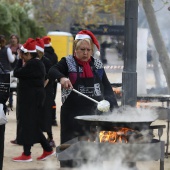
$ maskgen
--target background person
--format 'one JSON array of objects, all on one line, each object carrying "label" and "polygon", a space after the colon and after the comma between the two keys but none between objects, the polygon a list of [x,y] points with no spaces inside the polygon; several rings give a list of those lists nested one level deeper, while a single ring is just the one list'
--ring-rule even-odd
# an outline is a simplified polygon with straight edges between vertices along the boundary
[{"label": "background person", "polygon": [[[94,53],[99,53],[99,45],[97,40],[93,33],[86,30],[82,30],[76,35],[73,47],[73,55],[63,58],[54,66],[49,70],[49,75],[53,80],[57,79],[61,83],[62,91],[62,104],[60,113],[61,131],[61,144],[62,144],[76,137],[81,136],[87,135],[90,130],[90,127],[81,125],[73,118],[76,116],[101,114],[97,109],[97,104],[88,99],[81,96],[71,90],[72,87],[79,91],[93,98],[98,101],[100,101],[104,99],[110,102],[110,106],[111,110],[115,107],[119,107],[118,106],[113,90],[107,77],[101,60],[93,58]],[[61,161],[60,163],[61,167],[73,167],[74,164],[71,159],[70,161]]]},{"label": "background person", "polygon": [[[55,65],[58,61],[58,57],[54,50],[54,49],[51,44],[51,38],[47,36],[45,36],[42,38],[44,42],[44,53],[45,57],[46,57],[51,61],[52,65]],[[53,82],[54,96],[52,110],[52,124],[53,126],[57,126],[58,125],[57,123],[56,108],[56,104],[55,100],[57,92],[57,82]]]},{"label": "background person", "polygon": [[[0,35],[0,72],[6,72],[6,73],[10,72],[11,69],[10,64],[10,63],[14,62],[15,59],[10,49],[6,47],[6,40],[4,35]],[[4,150],[4,143],[5,137],[4,139],[5,133],[5,124],[1,125],[0,126],[0,170],[4,169],[3,168],[3,164]],[[6,103],[8,99],[9,96],[6,96],[8,97],[4,100],[0,101],[1,104],[3,104],[3,108],[5,115],[7,110],[6,106]]]},{"label": "background person", "polygon": [[107,48],[111,47],[112,43],[113,42],[109,41],[109,37],[105,36],[102,36],[101,38],[100,51],[101,56],[100,54],[101,57],[101,61],[104,63],[102,64],[107,64],[106,51]]},{"label": "background person", "polygon": [[40,59],[44,64],[46,72],[45,79],[44,87],[45,89],[45,98],[44,103],[40,111],[41,112],[41,116],[42,120],[40,123],[41,123],[43,132],[47,132],[48,140],[51,147],[55,147],[55,143],[53,139],[52,126],[51,122],[52,122],[53,103],[54,99],[53,82],[54,81],[49,80],[48,77],[48,72],[52,65],[50,60],[46,57],[44,55],[44,43],[43,39],[37,38],[36,39],[36,48],[38,56]]},{"label": "background person", "polygon": [[0,154],[1,152],[0,157],[0,170],[4,169],[3,168],[3,164],[4,150],[4,142],[5,138],[4,140],[5,132],[5,125],[0,125]]},{"label": "background person", "polygon": [[15,61],[11,64],[12,69],[14,69],[17,62],[19,58],[18,57],[18,52],[22,45],[23,44],[20,44],[19,40],[19,36],[15,34],[12,34],[10,37],[9,44],[6,46],[9,47],[11,49],[12,53],[15,57]]},{"label": "background person", "polygon": [[8,47],[6,47],[6,40],[4,35],[0,35],[0,61],[2,65],[6,72],[10,72],[12,70],[11,66],[11,62],[12,64],[15,60],[15,58],[12,54],[12,52],[10,48]]},{"label": "background person", "polygon": [[[4,169],[3,168],[3,163],[4,151],[4,147],[5,133],[5,124],[1,125],[0,126],[0,170]],[[3,108],[5,115],[7,110],[5,104],[3,101],[0,101],[1,104],[3,104]]]},{"label": "background person", "polygon": [[[19,58],[18,57],[18,52],[22,45],[22,44],[19,43],[19,36],[15,34],[12,34],[10,37],[9,44],[6,46],[9,47],[11,49],[13,56],[14,54],[15,60],[12,64],[11,62],[11,67],[12,71],[14,69]],[[13,106],[13,92],[11,89],[9,99],[9,106],[12,110]],[[13,77],[13,72],[12,75]]]},{"label": "background person", "polygon": [[[11,64],[12,71],[14,69],[19,58],[18,57],[18,50],[21,48],[22,44],[20,44],[19,40],[19,36],[15,34],[13,34],[10,36],[9,43],[7,46],[8,47],[11,49],[12,53],[15,58],[15,61],[12,63]],[[12,110],[13,106],[13,92],[11,88],[9,99],[9,106]],[[11,71],[11,73],[13,77],[13,73]]]},{"label": "background person", "polygon": [[[44,100],[44,87],[45,73],[45,69],[44,65],[41,60],[37,57],[36,48],[36,41],[30,37],[26,42],[21,48],[20,56],[21,56],[14,71],[14,76],[18,78],[19,82],[17,88],[18,88],[17,93],[17,102],[18,120],[17,129],[18,127],[17,143],[23,145],[23,152],[20,156],[12,158],[13,161],[18,162],[28,162],[32,161],[31,152],[31,147],[36,143],[40,143],[43,149],[43,154],[36,159],[39,160],[44,160],[55,153],[45,137],[41,129],[40,123],[41,119],[41,115],[40,110],[43,104]],[[23,65],[22,59],[24,60],[25,64]]]}]

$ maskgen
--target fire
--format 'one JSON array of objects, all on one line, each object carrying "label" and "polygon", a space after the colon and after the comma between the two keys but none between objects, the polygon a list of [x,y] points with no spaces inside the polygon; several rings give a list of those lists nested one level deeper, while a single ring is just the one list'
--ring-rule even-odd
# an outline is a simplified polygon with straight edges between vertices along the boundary
[{"label": "fire", "polygon": [[116,88],[112,87],[113,90],[118,98],[120,98],[122,95],[121,88]]},{"label": "fire", "polygon": [[147,101],[143,100],[141,101],[139,103],[139,100],[136,104],[136,108],[146,108],[149,107],[145,104],[148,103]]},{"label": "fire", "polygon": [[140,104],[142,103],[138,102],[136,104],[137,109],[138,108],[140,108]]},{"label": "fire", "polygon": [[128,143],[128,134],[129,132],[133,132],[134,130],[127,128],[119,128],[118,131],[100,131],[99,136],[100,143],[104,142],[113,143]]}]

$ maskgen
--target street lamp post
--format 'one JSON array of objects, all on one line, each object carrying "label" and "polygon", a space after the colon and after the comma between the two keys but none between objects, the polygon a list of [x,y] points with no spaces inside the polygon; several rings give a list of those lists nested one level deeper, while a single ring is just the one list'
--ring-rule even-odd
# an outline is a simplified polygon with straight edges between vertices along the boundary
[{"label": "street lamp post", "polygon": [[138,12],[138,0],[125,0],[125,30],[124,37],[125,35],[124,48],[124,67],[122,75],[122,105],[125,105],[136,106],[137,96],[137,74],[136,70],[137,50],[137,32]]}]

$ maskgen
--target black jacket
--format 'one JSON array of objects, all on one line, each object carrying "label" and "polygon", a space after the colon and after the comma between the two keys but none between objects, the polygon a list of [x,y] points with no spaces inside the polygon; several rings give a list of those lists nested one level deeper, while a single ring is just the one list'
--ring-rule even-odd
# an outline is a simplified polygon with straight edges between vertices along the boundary
[{"label": "black jacket", "polygon": [[3,67],[6,71],[11,71],[11,67],[10,63],[8,59],[7,52],[7,47],[2,47],[4,48],[0,49],[0,61]]},{"label": "black jacket", "polygon": [[49,46],[51,47],[45,47],[44,49],[44,53],[45,57],[46,57],[51,61],[52,65],[55,65],[58,61],[58,57],[53,48],[54,47]]},{"label": "black jacket", "polygon": [[35,58],[30,60],[23,66],[22,65],[22,60],[20,59],[17,64],[16,68],[14,70],[14,76],[18,78],[19,82],[18,81],[17,92],[17,116],[18,124],[17,126],[19,134],[17,136],[17,140],[18,144],[26,145],[27,144],[32,145],[36,143],[40,142],[39,136],[40,122],[41,121],[40,108],[42,107],[44,100],[44,87],[45,73],[45,69],[44,65],[41,60]]}]

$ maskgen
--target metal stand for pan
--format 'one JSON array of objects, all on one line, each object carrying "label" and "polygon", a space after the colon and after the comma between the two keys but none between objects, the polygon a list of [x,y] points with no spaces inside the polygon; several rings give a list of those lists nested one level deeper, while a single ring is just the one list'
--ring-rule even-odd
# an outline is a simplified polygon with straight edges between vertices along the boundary
[{"label": "metal stand for pan", "polygon": [[164,170],[164,158],[165,142],[160,140],[163,133],[163,128],[165,128],[165,125],[154,125],[156,126],[151,126],[149,127],[149,131],[156,130],[157,128],[158,132],[159,139],[152,139],[151,141],[142,143],[143,142],[123,143],[100,143],[99,140],[99,132],[100,130],[104,130],[105,127],[99,127],[95,128],[91,125],[91,132],[89,136],[79,137],[73,139],[61,145],[56,148],[57,157],[59,161],[63,161],[72,160],[76,162],[79,162],[79,165],[86,163],[87,164],[88,163],[95,162],[95,164],[100,164],[105,161],[111,161],[111,162],[115,159],[121,159],[122,163],[123,164],[129,166],[134,166],[134,169],[137,170],[136,163],[136,162],[143,161],[150,161],[154,160],[156,161],[160,160],[160,170]]},{"label": "metal stand for pan", "polygon": [[[102,163],[100,162],[106,161],[110,161],[116,159],[122,159],[122,163],[130,164],[131,165],[136,166],[136,162],[141,161],[147,161],[156,160],[154,161],[160,160],[160,170],[164,170],[164,143],[165,142],[154,139],[151,143],[135,144],[125,144],[123,143],[119,144],[99,143],[84,141],[79,141],[78,138],[75,138],[62,145],[57,147],[56,150],[58,160],[61,161],[72,160],[76,162],[77,160],[82,163],[87,162],[85,163],[91,162]],[[65,144],[65,148],[63,151],[63,148]],[[121,156],[124,155],[123,157]]]}]

